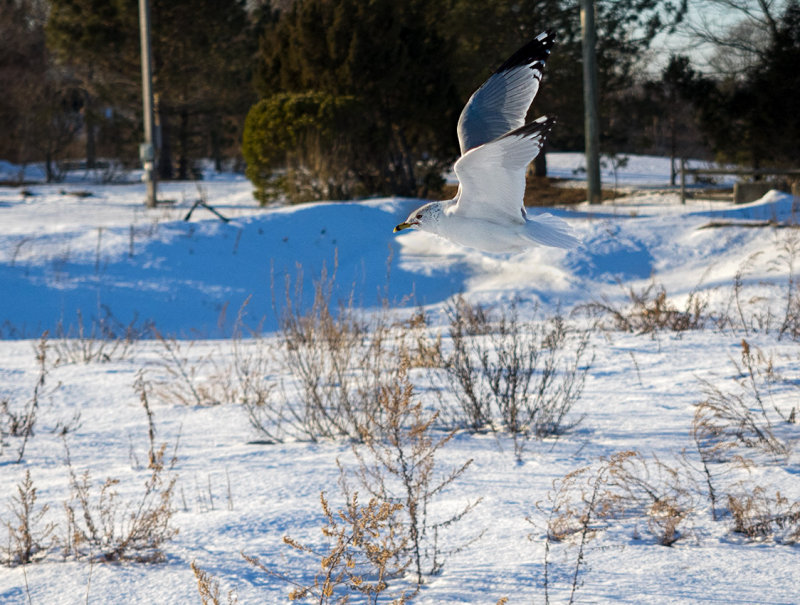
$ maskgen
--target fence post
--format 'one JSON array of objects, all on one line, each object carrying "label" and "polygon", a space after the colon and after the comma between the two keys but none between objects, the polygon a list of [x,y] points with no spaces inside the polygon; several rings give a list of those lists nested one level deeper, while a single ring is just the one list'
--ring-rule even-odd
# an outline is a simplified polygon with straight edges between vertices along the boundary
[{"label": "fence post", "polygon": [[681,158],[680,165],[681,174],[680,175],[680,190],[681,204],[685,205],[686,200],[685,183],[686,162],[685,158]]}]

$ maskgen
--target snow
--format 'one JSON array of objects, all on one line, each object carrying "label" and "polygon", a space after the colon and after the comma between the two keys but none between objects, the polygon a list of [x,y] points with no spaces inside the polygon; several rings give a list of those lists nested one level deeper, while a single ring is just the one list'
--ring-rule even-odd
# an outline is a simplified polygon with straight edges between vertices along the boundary
[{"label": "snow", "polygon": [[[666,157],[623,153],[616,155],[603,155],[600,160],[600,170],[603,186],[612,188],[616,185],[620,187],[631,186],[649,188],[670,187],[670,159]],[[585,154],[574,152],[548,154],[548,176],[554,178],[573,179],[585,177]],[[690,169],[719,168],[711,163],[698,160],[687,160],[686,166]],[[720,183],[731,184],[730,177],[722,177]],[[680,171],[680,159],[675,159],[675,170]],[[692,178],[690,176],[687,185],[693,186]]]},{"label": "snow", "polygon": [[[89,470],[95,491],[107,477],[118,478],[121,497],[137,498],[147,478],[147,420],[134,384],[140,372],[154,385],[182,386],[170,372],[165,343],[171,343],[204,385],[230,366],[240,347],[265,351],[274,384],[290,381],[276,361],[278,317],[288,298],[308,309],[322,271],[335,275],[334,301],[351,297],[363,311],[406,317],[422,306],[431,320],[430,334],[450,347],[445,309],[459,293],[475,304],[506,306],[514,301],[525,319],[562,312],[579,326],[592,325],[580,305],[601,301],[624,309],[628,291],[661,284],[677,308],[698,291],[716,313],[731,306],[734,276],[741,275],[743,312],[772,320],[770,329],[734,328],[641,334],[595,329],[590,338],[593,360],[583,393],[569,417],[582,422],[561,437],[529,442],[518,462],[509,436],[460,432],[436,456],[443,470],[474,462],[441,496],[433,513],[483,498],[477,508],[442,536],[443,546],[455,549],[483,532],[482,538],[446,558],[442,573],[428,579],[413,603],[544,602],[545,511],[554,482],[573,471],[630,449],[675,468],[700,468],[690,430],[696,404],[704,399],[703,382],[734,390],[743,338],[772,358],[777,381],[771,396],[782,405],[797,400],[797,342],[777,335],[789,285],[795,283],[797,237],[793,229],[741,227],[705,228],[712,222],[793,221],[798,200],[775,191],[748,205],[694,199],[681,206],[678,192],[669,188],[669,159],[633,156],[617,176],[626,196],[602,205],[547,209],[570,222],[584,243],[574,251],[540,248],[515,256],[482,254],[418,232],[393,237],[392,228],[420,200],[393,198],[258,208],[248,182],[236,174],[211,174],[202,183],[162,183],[159,196],[175,203],[147,211],[142,183],[99,184],[76,177],[63,184],[0,188],[0,394],[18,409],[32,393],[39,374],[35,350],[41,332],[49,331],[48,368],[35,429],[21,463],[14,464],[15,437],[0,455],[0,520],[12,521],[7,504],[28,469],[60,538],[65,524],[64,502],[71,496],[65,449],[58,427],[70,426],[66,439],[75,473]],[[290,586],[253,568],[239,553],[255,556],[276,570],[312,579],[320,562],[294,553],[281,542],[284,535],[319,545],[324,521],[318,495],[324,490],[334,506],[342,505],[336,460],[352,471],[356,462],[349,443],[339,441],[262,443],[241,406],[229,401],[210,406],[179,403],[153,385],[149,395],[158,441],[176,453],[175,539],[164,544],[164,563],[106,563],[63,555],[57,547],[26,567],[0,567],[0,603],[197,603],[199,598],[190,564],[193,560],[245,603],[285,603]],[[800,603],[796,579],[800,550],[774,536],[755,541],[732,532],[729,516],[714,522],[707,497],[697,490],[696,507],[681,528],[681,538],[671,547],[659,545],[642,517],[612,521],[587,544],[576,602],[651,603]],[[101,320],[118,331],[129,325],[144,333],[125,355],[106,361],[53,363],[58,356],[77,351],[81,341],[61,337],[88,333]],[[747,471],[723,479],[728,484],[760,485],[795,502],[800,500],[796,451],[778,461],[761,459]],[[568,601],[578,548],[575,540],[550,544],[548,589],[551,602]],[[580,179],[578,155],[550,153],[547,164],[552,175]],[[415,368],[411,377],[426,407],[438,405],[428,371]],[[200,206],[186,222],[183,218],[199,195],[231,221],[225,224]],[[240,342],[231,339],[239,311],[257,335]],[[787,440],[797,442],[797,425],[786,425]],[[0,175],[18,174],[16,167],[2,164]],[[156,340],[150,326],[174,340]],[[0,545],[8,542],[1,526]]]}]

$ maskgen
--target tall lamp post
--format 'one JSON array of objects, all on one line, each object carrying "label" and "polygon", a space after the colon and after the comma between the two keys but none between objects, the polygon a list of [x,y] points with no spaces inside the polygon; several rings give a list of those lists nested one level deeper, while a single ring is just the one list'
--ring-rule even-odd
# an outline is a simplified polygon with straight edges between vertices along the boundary
[{"label": "tall lamp post", "polygon": [[153,106],[151,56],[150,31],[150,13],[148,0],[139,0],[140,41],[141,47],[141,63],[144,125],[144,141],[140,146],[140,158],[144,171],[144,178],[146,185],[146,206],[153,209],[156,205],[157,193],[157,188],[155,168],[155,149],[153,141]]},{"label": "tall lamp post", "polygon": [[582,35],[584,98],[585,120],[585,147],[587,179],[587,189],[588,201],[592,204],[602,203],[599,158],[599,130],[598,107],[597,70],[595,50],[596,44],[595,9],[594,0],[580,0],[580,8]]}]

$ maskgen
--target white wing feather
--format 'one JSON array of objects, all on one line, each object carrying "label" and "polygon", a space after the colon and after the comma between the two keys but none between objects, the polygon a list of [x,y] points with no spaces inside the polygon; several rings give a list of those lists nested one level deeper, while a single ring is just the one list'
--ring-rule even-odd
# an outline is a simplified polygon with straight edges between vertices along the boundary
[{"label": "white wing feather", "polygon": [[454,215],[493,221],[509,221],[520,224],[525,222],[523,199],[525,188],[525,175],[528,164],[538,155],[545,138],[555,122],[552,118],[543,117],[490,142],[470,150],[455,163],[454,170],[460,184],[456,204],[450,212]]}]

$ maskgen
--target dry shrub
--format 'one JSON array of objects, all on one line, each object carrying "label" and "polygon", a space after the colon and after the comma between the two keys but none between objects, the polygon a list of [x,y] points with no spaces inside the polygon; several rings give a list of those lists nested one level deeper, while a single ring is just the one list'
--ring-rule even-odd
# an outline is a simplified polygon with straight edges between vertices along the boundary
[{"label": "dry shrub", "polygon": [[451,421],[456,427],[476,431],[501,429],[511,433],[515,442],[515,453],[519,458],[527,440],[561,434],[573,426],[576,422],[567,422],[566,418],[573,405],[580,397],[591,360],[586,360],[589,331],[572,332],[560,315],[544,321],[521,322],[515,307],[492,318],[488,311],[459,297],[450,310],[450,334],[454,350],[445,363],[446,375],[456,396],[457,405],[450,410]]},{"label": "dry shrub", "polygon": [[[220,383],[224,382],[222,389],[225,393],[224,400],[242,405],[246,411],[251,424],[262,432],[270,442],[280,440],[282,436],[280,432],[280,422],[265,420],[272,412],[272,397],[275,384],[274,374],[276,365],[275,360],[274,345],[271,340],[260,336],[260,328],[253,330],[246,327],[245,319],[246,311],[250,301],[249,296],[238,312],[231,339],[233,358],[232,362],[216,375]],[[250,331],[251,338],[244,340],[243,333],[246,329]]]},{"label": "dry shrub", "polygon": [[[780,253],[766,264],[766,271],[772,273],[786,273],[786,279],[783,284],[763,281],[764,269],[754,271],[757,260],[763,255],[761,251],[752,254],[743,261],[736,271],[727,307],[718,320],[719,327],[744,332],[745,337],[749,337],[752,333],[777,333],[778,339],[788,337],[797,340],[800,336],[800,286],[796,274],[797,260],[800,253],[800,237],[792,230],[787,230],[784,239],[775,241],[775,247]],[[747,297],[745,287],[748,281],[759,284],[754,294]]]},{"label": "dry shrub", "polygon": [[212,352],[199,356],[193,353],[195,341],[182,342],[174,338],[167,338],[157,332],[156,335],[161,345],[159,366],[164,370],[166,376],[153,381],[154,393],[165,402],[191,406],[208,406],[217,405],[225,401],[230,389],[228,382],[228,368],[218,367]]},{"label": "dry shrub", "polygon": [[[459,521],[480,502],[468,503],[456,512],[434,521],[430,510],[435,499],[465,472],[472,460],[443,473],[436,470],[436,455],[453,437],[453,431],[436,438],[432,429],[439,413],[426,413],[419,402],[413,401],[413,388],[408,378],[409,363],[407,355],[401,354],[397,374],[392,383],[382,388],[377,399],[382,411],[377,429],[364,434],[363,445],[352,447],[358,462],[356,474],[359,484],[374,497],[381,501],[403,503],[402,512],[393,517],[394,529],[403,539],[405,546],[398,554],[401,558],[400,567],[410,567],[415,574],[417,586],[423,584],[423,576],[437,574],[445,564],[443,558],[464,547],[462,546],[445,553],[439,545],[439,532]],[[340,482],[346,495],[351,493],[344,468],[340,465]]]},{"label": "dry shrub", "polygon": [[454,299],[452,304],[447,310],[450,321],[451,330],[456,330],[467,335],[474,336],[492,333],[494,320],[491,315],[490,310],[480,305],[474,305],[467,300],[464,296],[460,295]]},{"label": "dry shrub", "polygon": [[[597,465],[576,470],[555,483],[549,500],[550,504],[547,534],[550,540],[561,541],[575,534],[593,533],[607,528],[614,521],[632,521],[645,520],[649,531],[661,545],[669,546],[682,537],[680,526],[686,522],[696,507],[694,479],[680,467],[670,466],[655,457],[649,460],[637,452],[626,451],[601,459]],[[589,519],[594,519],[594,525],[590,524]]]},{"label": "dry shrub", "polygon": [[173,511],[171,502],[176,476],[165,481],[161,476],[162,467],[156,467],[145,482],[144,491],[138,499],[120,503],[117,487],[119,480],[108,478],[100,488],[97,497],[92,495],[92,484],[87,470],[79,479],[70,468],[72,496],[65,504],[67,516],[67,535],[65,541],[65,551],[77,557],[87,556],[107,561],[132,560],[143,562],[155,562],[163,560],[162,545],[174,537],[177,531],[170,523]]},{"label": "dry shrub", "polygon": [[324,269],[315,286],[314,304],[306,314],[288,301],[281,328],[282,349],[284,366],[298,382],[302,399],[300,409],[288,405],[288,411],[308,438],[345,438],[360,440],[380,411],[376,408],[375,387],[369,381],[375,377],[380,385],[380,375],[386,363],[383,338],[386,326],[381,322],[370,330],[356,311],[352,300],[340,303],[337,310],[332,311],[332,293],[335,280],[335,273],[329,280]]},{"label": "dry shrub", "polygon": [[[332,301],[335,276],[329,277],[324,269],[320,278],[315,283],[314,303],[306,312],[288,295],[281,322],[280,343],[277,362],[283,374],[291,378],[281,383],[279,395],[253,400],[246,407],[252,425],[271,440],[276,441],[291,438],[315,441],[321,439],[345,439],[360,441],[379,426],[383,412],[378,403],[379,394],[384,387],[393,383],[397,374],[397,333],[383,315],[379,314],[368,320],[358,313],[351,298],[335,306]],[[301,300],[301,293],[294,296]]]},{"label": "dry shrub", "polygon": [[602,530],[602,526],[589,526],[594,517],[594,503],[599,485],[600,472],[596,472],[590,467],[582,467],[571,472],[559,479],[554,481],[545,503],[537,503],[537,509],[547,514],[546,537],[548,541],[559,542],[565,541],[577,534],[585,533],[591,537],[596,532]]},{"label": "dry shrub", "polygon": [[[586,562],[588,544],[597,534],[611,528],[615,522],[634,522],[634,535],[638,535],[637,521],[645,520],[649,531],[660,545],[670,546],[682,537],[681,527],[689,518],[695,507],[693,479],[679,468],[671,467],[654,457],[650,461],[636,452],[626,451],[601,459],[595,464],[575,470],[554,482],[545,502],[537,503],[537,509],[547,516],[545,528],[544,582],[545,602],[549,604],[551,552],[554,548],[574,549],[575,553],[570,587],[569,602],[574,602],[576,590],[581,586],[580,573]],[[537,535],[530,535],[530,539],[538,539]],[[538,526],[529,517],[529,523]]]},{"label": "dry shrub", "polygon": [[146,414],[148,425],[148,439],[149,443],[148,454],[148,463],[147,468],[154,469],[161,463],[155,441],[156,430],[154,420],[154,416],[149,401],[148,393],[151,388],[150,383],[145,380],[144,370],[140,370],[137,374],[133,386],[135,391],[138,393],[140,401]]},{"label": "dry shrub", "polygon": [[397,566],[398,553],[404,546],[403,538],[394,531],[397,525],[393,520],[403,505],[371,499],[366,505],[359,504],[357,493],[348,498],[345,507],[333,514],[323,492],[320,497],[326,524],[321,530],[327,541],[327,548],[322,551],[300,543],[289,537],[284,537],[284,542],[299,553],[313,556],[318,570],[312,580],[304,579],[301,571],[295,568],[291,575],[275,571],[255,557],[242,554],[247,561],[270,576],[286,582],[294,587],[289,594],[289,600],[311,599],[320,604],[341,604],[349,602],[354,597],[358,597],[371,604],[390,602],[394,604],[406,603],[407,597],[404,591],[390,590],[390,580],[401,575],[404,569]]},{"label": "dry shrub", "polygon": [[735,331],[740,329],[744,331],[745,336],[749,336],[751,331],[769,331],[769,327],[772,320],[771,314],[751,313],[751,306],[761,302],[765,299],[761,295],[745,300],[744,295],[745,277],[751,269],[762,252],[756,252],[742,262],[735,273],[727,307],[717,320],[717,327],[721,329],[728,328]]},{"label": "dry shrub", "polygon": [[696,406],[692,427],[693,437],[703,459],[716,462],[723,462],[735,457],[735,453],[742,448],[756,448],[775,458],[784,458],[788,453],[787,446],[776,437],[768,419],[754,412],[749,406],[749,401],[740,394],[723,391],[706,382],[704,386],[706,398]]},{"label": "dry shrub", "polygon": [[581,306],[576,309],[597,317],[609,317],[615,329],[622,331],[640,334],[653,334],[664,331],[679,332],[702,329],[706,326],[707,317],[708,299],[696,290],[690,292],[683,308],[678,308],[670,301],[663,285],[652,283],[638,293],[632,286],[625,291],[628,301],[627,306],[618,306],[608,300],[594,301]]},{"label": "dry shrub", "polygon": [[119,501],[116,487],[119,483],[118,479],[108,478],[100,488],[98,496],[92,501],[92,487],[88,470],[78,479],[73,473],[71,477],[72,485],[71,499],[65,504],[68,528],[65,543],[67,552],[77,557],[87,556],[99,558],[106,561],[133,560],[144,562],[155,562],[163,560],[162,545],[173,538],[177,531],[170,523],[173,512],[171,501],[175,477],[164,484],[160,476],[160,469],[154,469],[145,484],[144,492],[138,500],[123,503]]},{"label": "dry shrub", "polygon": [[[210,574],[197,566],[196,562],[192,561],[190,565],[196,579],[202,605],[221,605],[220,587],[218,581],[213,578]],[[235,592],[233,589],[228,592],[226,601],[228,605],[235,605],[239,602]]]},{"label": "dry shrub", "polygon": [[732,520],[732,530],[753,539],[771,538],[784,543],[796,543],[800,538],[800,502],[791,502],[776,489],[773,497],[767,488],[742,482],[731,485],[730,477],[740,476],[742,471],[751,472],[758,462],[783,462],[789,458],[796,435],[796,406],[794,397],[789,398],[788,406],[773,394],[772,387],[778,380],[771,357],[742,339],[741,346],[741,364],[734,362],[737,372],[734,388],[724,390],[706,381],[703,385],[706,398],[696,406],[692,427],[692,433],[702,466],[714,520],[727,513]]},{"label": "dry shrub", "polygon": [[[776,419],[793,424],[796,418],[798,407],[795,403],[796,398],[792,397],[786,409],[777,403],[772,391],[774,385],[781,380],[775,371],[773,357],[764,353],[760,348],[750,345],[744,338],[741,342],[741,365],[733,361],[738,373],[742,377],[738,382],[751,393],[761,411],[765,413],[775,413]],[[769,407],[772,411],[768,412]]]},{"label": "dry shrub", "polygon": [[752,348],[746,340],[742,340],[742,366],[737,366],[741,378],[737,379],[735,390],[724,390],[707,381],[702,381],[705,399],[696,406],[692,427],[692,434],[703,461],[722,462],[742,454],[742,449],[757,450],[776,460],[784,459],[791,451],[790,442],[780,436],[780,431],[776,431],[776,425],[786,425],[795,419],[794,406],[791,412],[785,413],[774,402],[769,393],[769,381],[772,374],[771,361],[759,351]]},{"label": "dry shrub", "polygon": [[59,385],[49,390],[45,388],[48,372],[47,367],[48,333],[44,331],[35,348],[35,352],[38,368],[38,375],[30,397],[17,412],[10,398],[0,399],[0,456],[4,453],[5,449],[11,442],[12,437],[16,448],[16,458],[14,462],[18,463],[22,461],[28,442],[34,435],[34,430],[41,399],[52,395]]},{"label": "dry shrub", "polygon": [[800,335],[800,290],[795,274],[796,265],[800,251],[800,237],[795,233],[789,232],[782,244],[780,253],[775,261],[778,269],[785,268],[787,275],[787,281],[784,294],[783,315],[778,332],[778,337],[789,336],[796,341]]},{"label": "dry shrub", "polygon": [[35,557],[42,555],[55,543],[55,524],[51,522],[43,523],[42,520],[50,508],[46,505],[36,508],[37,492],[30,474],[30,470],[26,470],[25,478],[17,485],[17,493],[11,497],[8,507],[12,520],[3,520],[2,524],[6,527],[8,534],[7,546],[1,547],[4,554],[4,563],[11,566],[18,565],[25,565],[33,561]]},{"label": "dry shrub", "polygon": [[429,332],[427,315],[423,309],[420,309],[407,320],[396,326],[404,332],[411,343],[408,353],[410,366],[414,368],[441,368],[444,364],[444,358],[442,352],[442,339],[439,333],[434,339]]},{"label": "dry shrub", "polygon": [[624,452],[608,459],[602,491],[599,497],[598,516],[610,519],[631,518],[645,518],[650,532],[661,545],[670,546],[683,536],[679,527],[686,522],[696,506],[695,497],[696,491],[693,478],[680,467],[669,466],[654,456],[649,461],[636,452]]},{"label": "dry shrub", "polygon": [[118,490],[119,479],[107,478],[96,493],[87,469],[79,478],[72,464],[70,454],[65,440],[66,461],[70,480],[71,496],[64,504],[67,520],[66,534],[63,544],[65,553],[78,557],[88,557],[108,561],[131,560],[143,562],[156,562],[164,559],[162,546],[178,533],[171,523],[174,510],[172,502],[177,476],[173,472],[177,459],[174,455],[169,462],[165,461],[166,442],[156,452],[150,451],[150,473],[145,481],[144,490],[139,496],[125,501],[121,500]]},{"label": "dry shrub", "polygon": [[753,539],[774,538],[778,543],[793,544],[800,542],[800,501],[791,502],[777,491],[771,497],[765,488],[758,486],[750,490],[736,494],[727,494],[728,508],[732,518],[732,530]]},{"label": "dry shrub", "polygon": [[[550,560],[551,550],[563,543],[564,548],[570,548],[572,539],[578,537],[574,567],[571,580],[569,603],[573,603],[576,591],[583,582],[579,581],[581,570],[585,565],[587,544],[603,527],[597,525],[595,513],[597,504],[597,498],[603,478],[603,468],[594,473],[590,467],[584,467],[571,472],[559,480],[554,481],[552,489],[548,494],[546,503],[536,503],[537,509],[546,514],[543,588],[546,603],[550,603],[550,569],[552,564]],[[535,522],[528,517],[527,521],[536,527]],[[538,536],[531,534],[528,539],[535,540]]]},{"label": "dry shrub", "polygon": [[[157,339],[161,345],[159,366],[164,372],[163,376],[153,381],[153,392],[164,402],[192,406],[211,406],[230,402],[242,404],[248,409],[262,405],[274,387],[273,382],[269,380],[274,358],[269,341],[257,335],[261,328],[251,329],[245,325],[245,314],[251,298],[248,298],[240,308],[233,326],[230,342],[233,354],[232,361],[221,361],[229,358],[215,350],[201,355],[194,352],[197,341],[183,341],[173,338],[168,338],[156,332]],[[220,324],[224,323],[225,315],[224,310],[220,317]],[[250,334],[250,340],[242,336],[248,330]]]},{"label": "dry shrub", "polygon": [[259,336],[246,343],[239,338],[233,339],[233,361],[229,369],[230,386],[226,400],[243,405],[252,426],[258,430],[269,442],[283,441],[284,435],[281,410],[274,400],[275,381],[273,377],[274,367],[274,355],[270,343]]},{"label": "dry shrub", "polygon": [[102,363],[127,359],[132,355],[136,342],[150,333],[153,329],[152,324],[147,322],[139,326],[136,319],[125,325],[116,320],[108,308],[104,308],[105,315],[99,319],[93,318],[89,326],[84,325],[84,319],[80,310],[77,311],[77,323],[66,327],[60,321],[57,327],[56,338],[52,345],[55,356],[53,362],[55,366],[70,363],[89,363],[98,362]]}]

